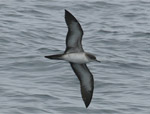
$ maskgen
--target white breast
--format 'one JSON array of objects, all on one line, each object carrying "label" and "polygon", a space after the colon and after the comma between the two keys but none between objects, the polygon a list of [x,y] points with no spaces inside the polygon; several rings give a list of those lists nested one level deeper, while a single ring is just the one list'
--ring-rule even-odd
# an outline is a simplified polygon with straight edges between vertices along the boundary
[{"label": "white breast", "polygon": [[81,64],[90,62],[86,55],[84,54],[86,53],[68,53],[62,56],[64,57],[61,57],[65,60],[70,62],[77,63]]}]

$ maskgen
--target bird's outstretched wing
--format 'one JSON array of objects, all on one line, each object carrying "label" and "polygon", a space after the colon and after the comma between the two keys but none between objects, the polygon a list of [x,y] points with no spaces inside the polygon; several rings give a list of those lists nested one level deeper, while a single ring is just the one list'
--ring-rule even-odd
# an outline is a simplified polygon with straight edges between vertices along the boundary
[{"label": "bird's outstretched wing", "polygon": [[82,44],[81,43],[82,41],[83,31],[81,27],[81,26],[77,20],[71,13],[66,10],[65,11],[65,20],[68,28],[68,32],[66,38],[66,48],[65,53],[78,52],[83,52]]},{"label": "bird's outstretched wing", "polygon": [[91,73],[86,65],[87,64],[82,64],[70,63],[73,70],[77,76],[80,81],[81,90],[82,98],[86,106],[86,108],[88,107],[91,101],[93,95],[94,85],[94,81],[92,73]]}]

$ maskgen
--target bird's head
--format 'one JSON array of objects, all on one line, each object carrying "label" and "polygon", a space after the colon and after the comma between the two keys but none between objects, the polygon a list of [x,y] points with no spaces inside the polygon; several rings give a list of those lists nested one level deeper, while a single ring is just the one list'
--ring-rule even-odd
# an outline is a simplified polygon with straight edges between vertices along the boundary
[{"label": "bird's head", "polygon": [[93,61],[100,62],[102,61],[97,60],[95,56],[93,54],[87,53],[86,54],[86,55],[90,61]]}]

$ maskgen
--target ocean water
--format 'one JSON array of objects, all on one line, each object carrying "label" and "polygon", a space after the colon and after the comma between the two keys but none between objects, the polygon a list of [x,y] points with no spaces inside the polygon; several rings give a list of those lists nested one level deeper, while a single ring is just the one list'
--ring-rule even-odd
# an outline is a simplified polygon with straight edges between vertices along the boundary
[{"label": "ocean water", "polygon": [[[150,114],[150,0],[75,0],[77,1],[69,0],[0,0],[0,114]],[[79,82],[68,62],[62,61],[49,60],[43,57],[46,55],[61,53],[65,50],[65,39],[67,31],[67,27],[64,18],[64,9],[66,9],[72,13],[79,21],[84,31],[83,43],[84,50],[95,54],[102,63],[88,63],[87,65],[94,76],[95,84],[94,94],[90,106],[86,109],[81,97]]]}]

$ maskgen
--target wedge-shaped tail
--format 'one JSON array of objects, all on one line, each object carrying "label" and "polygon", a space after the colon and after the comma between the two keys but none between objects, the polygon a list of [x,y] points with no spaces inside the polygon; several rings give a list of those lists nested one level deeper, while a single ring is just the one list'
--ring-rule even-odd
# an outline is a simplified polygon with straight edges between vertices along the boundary
[{"label": "wedge-shaped tail", "polygon": [[58,60],[62,60],[62,58],[63,54],[56,54],[58,55],[53,55],[45,56],[45,58]]}]

